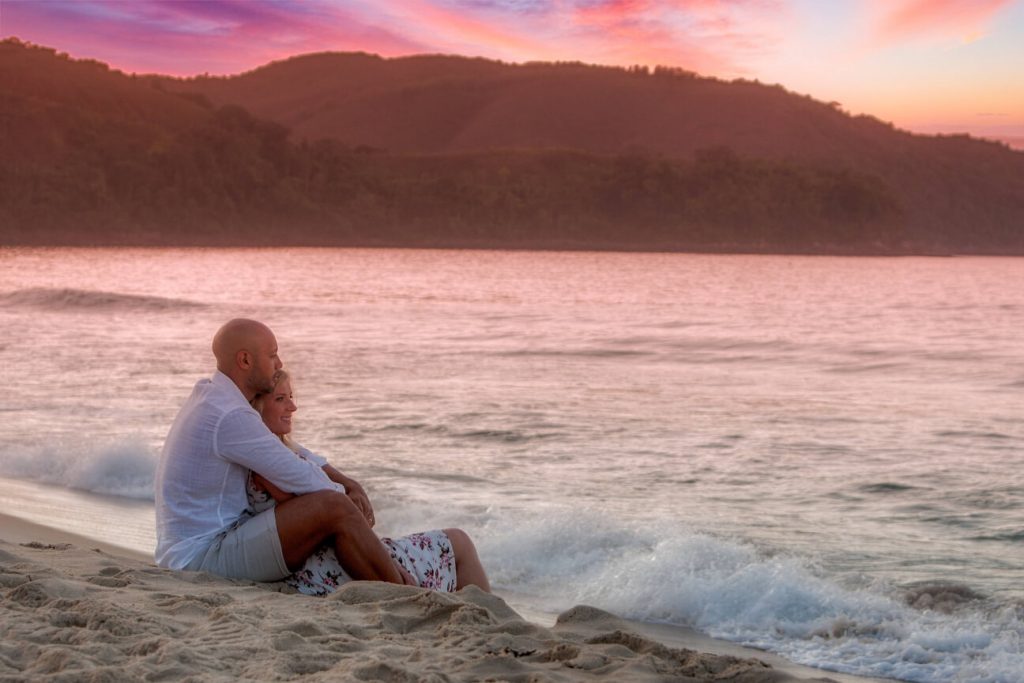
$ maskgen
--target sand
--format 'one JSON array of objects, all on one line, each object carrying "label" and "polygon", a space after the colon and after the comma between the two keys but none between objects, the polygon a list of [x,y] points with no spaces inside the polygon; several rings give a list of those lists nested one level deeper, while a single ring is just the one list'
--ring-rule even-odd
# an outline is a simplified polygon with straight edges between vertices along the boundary
[{"label": "sand", "polygon": [[686,630],[662,630],[666,637],[656,640],[635,625],[592,607],[580,606],[562,613],[551,627],[524,619],[501,598],[470,587],[455,594],[441,594],[411,587],[371,582],[352,582],[325,599],[298,595],[280,584],[263,584],[161,569],[140,555],[0,515],[0,681],[118,681],[125,680],[210,681],[267,680],[436,682],[451,681],[701,681],[729,681],[735,683],[779,683],[785,681],[864,681],[789,665],[767,655],[731,646],[739,655],[695,651],[684,646]]}]

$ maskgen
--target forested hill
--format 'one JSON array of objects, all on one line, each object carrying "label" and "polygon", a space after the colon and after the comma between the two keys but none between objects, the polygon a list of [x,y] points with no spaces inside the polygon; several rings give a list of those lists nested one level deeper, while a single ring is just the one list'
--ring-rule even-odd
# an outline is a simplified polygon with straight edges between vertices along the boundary
[{"label": "forested hill", "polygon": [[630,70],[574,65],[515,65],[453,57],[421,57],[387,60],[368,55],[330,54],[296,58],[232,78],[130,77],[101,65],[7,39],[0,47],[0,244],[291,244],[860,253],[1024,253],[1024,155],[997,144],[960,137],[913,136],[867,117],[849,117],[836,107],[755,83],[727,83],[674,70]]},{"label": "forested hill", "polygon": [[601,153],[631,153],[686,157],[701,149],[725,145],[746,156],[831,160],[840,157],[858,166],[897,152],[913,154],[926,147],[942,149],[941,138],[911,135],[869,116],[850,116],[842,111],[840,103],[825,103],[753,81],[724,81],[673,68],[617,68],[568,63],[512,64],[453,56],[416,56],[387,59],[363,53],[323,53],[293,57],[237,76],[166,80],[168,88],[205,94],[214,104],[237,104],[290,128],[297,139],[332,138],[400,153],[447,153],[500,149],[558,148]]}]

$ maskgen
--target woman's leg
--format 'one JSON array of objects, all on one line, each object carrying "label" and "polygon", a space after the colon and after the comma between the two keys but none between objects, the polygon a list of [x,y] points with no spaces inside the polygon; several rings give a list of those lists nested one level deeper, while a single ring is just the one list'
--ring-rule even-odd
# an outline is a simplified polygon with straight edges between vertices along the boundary
[{"label": "woman's leg", "polygon": [[479,558],[474,544],[470,537],[463,530],[456,528],[449,528],[442,530],[448,535],[455,556],[457,589],[461,589],[468,585],[474,585],[487,592],[491,592],[490,585],[485,571]]}]

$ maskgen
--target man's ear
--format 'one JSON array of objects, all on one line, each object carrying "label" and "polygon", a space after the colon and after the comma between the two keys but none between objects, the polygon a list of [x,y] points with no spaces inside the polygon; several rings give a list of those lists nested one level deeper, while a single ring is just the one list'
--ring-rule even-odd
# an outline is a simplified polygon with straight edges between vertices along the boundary
[{"label": "man's ear", "polygon": [[239,367],[246,370],[251,369],[253,365],[253,359],[251,354],[246,350],[239,350],[236,355],[236,362]]}]

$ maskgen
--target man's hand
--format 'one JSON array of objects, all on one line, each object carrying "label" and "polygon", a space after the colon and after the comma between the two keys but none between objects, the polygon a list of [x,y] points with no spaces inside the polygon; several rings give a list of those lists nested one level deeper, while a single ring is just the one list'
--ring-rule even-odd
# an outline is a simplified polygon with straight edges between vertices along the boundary
[{"label": "man's hand", "polygon": [[375,525],[375,520],[373,508],[364,489],[353,481],[354,486],[346,486],[348,496],[366,518],[368,523],[371,528]]},{"label": "man's hand", "polygon": [[372,506],[366,493],[362,486],[356,481],[344,475],[332,466],[328,464],[323,466],[323,470],[331,480],[341,484],[345,487],[347,495],[356,506],[364,515],[370,527],[374,527],[375,521],[374,514]]}]

